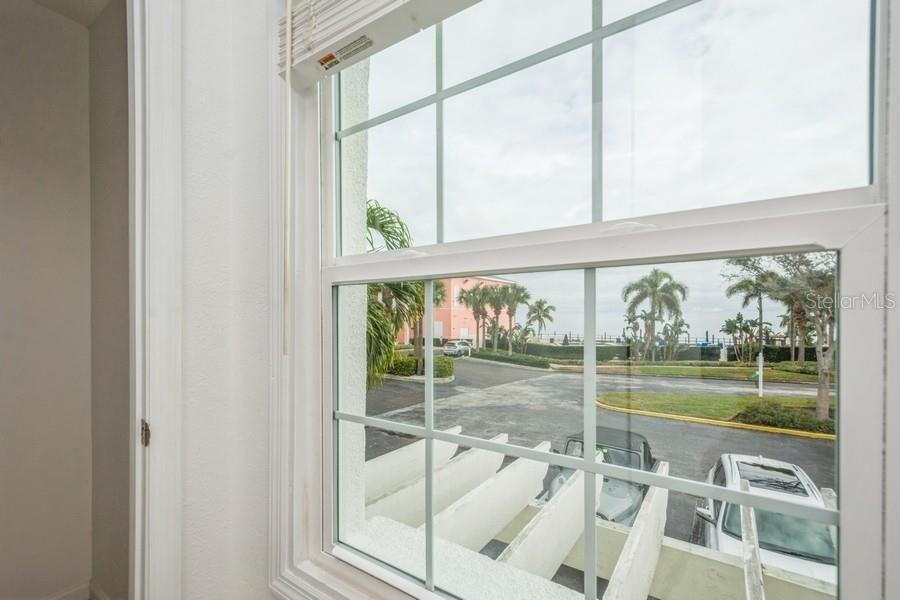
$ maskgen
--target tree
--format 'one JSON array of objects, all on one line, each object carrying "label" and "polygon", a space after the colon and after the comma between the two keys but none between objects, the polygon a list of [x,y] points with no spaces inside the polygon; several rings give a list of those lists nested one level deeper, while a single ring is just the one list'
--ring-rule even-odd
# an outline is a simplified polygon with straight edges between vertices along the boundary
[{"label": "tree", "polygon": [[623,331],[623,336],[625,340],[626,344],[629,348],[628,358],[638,355],[640,348],[640,324],[641,320],[639,316],[633,313],[627,313],[624,315],[626,327]]},{"label": "tree", "polygon": [[803,307],[815,331],[815,344],[817,363],[817,389],[816,417],[822,420],[830,418],[830,377],[833,370],[836,347],[835,331],[836,319],[836,261],[833,253],[821,253],[793,254],[777,256],[775,260],[785,274],[778,281],[787,290],[804,298]]},{"label": "tree", "polygon": [[749,322],[744,319],[742,313],[738,312],[736,317],[726,320],[720,331],[725,334],[731,336],[732,340],[732,344],[737,362],[743,361],[746,356],[747,347],[751,338],[753,330]]},{"label": "tree", "polygon": [[479,284],[476,299],[477,311],[480,316],[481,324],[481,347],[486,348],[486,335],[489,316],[488,309],[488,301],[492,293],[492,287]]},{"label": "tree", "polygon": [[790,354],[790,361],[794,362],[795,358],[794,356],[796,332],[795,332],[793,315],[789,310],[787,313],[778,315],[779,321],[779,326],[785,330],[785,338],[788,343]]},{"label": "tree", "polygon": [[527,354],[527,344],[530,337],[534,335],[534,330],[531,326],[531,322],[527,322],[523,325],[519,324],[516,325],[513,331],[514,344],[523,354]]},{"label": "tree", "polygon": [[690,326],[686,323],[681,315],[675,315],[671,323],[664,324],[662,333],[664,342],[663,355],[663,359],[673,361],[677,359],[679,353],[684,347],[680,342],[680,338],[688,333]]},{"label": "tree", "polygon": [[479,346],[480,320],[480,316],[479,312],[475,310],[476,306],[476,292],[475,287],[460,289],[457,295],[457,301],[472,312],[475,323],[475,334],[474,345],[477,350]]},{"label": "tree", "polygon": [[[417,363],[417,374],[424,375],[424,344],[429,343],[429,351],[433,345],[433,340],[424,340],[424,324],[423,322],[425,309],[424,302],[424,283],[420,282],[414,282],[410,285],[416,286],[421,296],[421,301],[415,314],[414,330],[415,334],[414,351]],[[446,298],[446,290],[443,280],[433,280],[433,306],[439,306],[445,302]]]},{"label": "tree", "polygon": [[[526,304],[530,299],[530,293],[522,286],[516,283],[505,286],[505,300],[508,322],[508,326],[507,331],[512,332],[514,327],[514,322],[519,304]],[[508,354],[511,355],[513,350],[512,335],[508,335]]]},{"label": "tree", "polygon": [[[411,236],[407,227],[397,212],[382,206],[375,199],[369,199],[366,207],[367,225],[367,231],[366,235],[369,252],[377,252],[385,249],[392,250],[409,247],[411,242]],[[383,245],[376,245],[376,237],[382,241]]]},{"label": "tree", "polygon": [[492,312],[491,322],[492,334],[492,348],[495,353],[498,349],[499,335],[499,318],[506,304],[507,293],[506,286],[489,286],[484,289],[489,290],[486,301]]},{"label": "tree", "polygon": [[534,323],[537,327],[537,336],[540,338],[548,323],[553,323],[553,314],[556,309],[556,307],[547,303],[546,299],[536,299],[533,303],[529,304],[526,318],[529,323]]},{"label": "tree", "polygon": [[804,366],[808,334],[811,324],[804,305],[805,299],[803,294],[799,291],[781,274],[773,274],[769,296],[784,304],[787,309],[787,313],[783,315],[782,326],[786,326],[791,350],[791,361],[795,360],[794,355],[794,348],[798,350],[796,359],[799,365]]},{"label": "tree", "polygon": [[[385,374],[394,361],[396,333],[401,324],[410,322],[417,310],[420,303],[415,289],[409,283],[394,283],[392,284],[371,284],[367,286],[366,342],[367,346],[367,387],[371,388],[381,383]],[[367,231],[368,253],[410,247],[411,237],[407,227],[396,212],[381,206],[376,200],[368,200],[367,205]],[[381,243],[376,246],[376,237]]]},{"label": "tree", "polygon": [[737,270],[725,276],[732,282],[726,289],[726,296],[730,298],[736,295],[742,296],[742,308],[748,308],[752,302],[756,304],[758,316],[756,320],[757,328],[756,340],[758,344],[758,351],[761,352],[764,343],[763,328],[764,324],[763,311],[763,299],[768,295],[772,288],[775,275],[771,270],[766,269],[762,258],[758,257],[729,259],[725,265]]},{"label": "tree", "polygon": [[671,274],[658,268],[653,268],[651,272],[637,280],[627,284],[622,291],[622,300],[627,303],[627,313],[636,314],[639,307],[646,302],[650,305],[645,322],[645,337],[643,353],[643,357],[651,356],[651,361],[656,359],[656,321],[662,319],[664,315],[675,316],[681,314],[681,302],[687,299],[688,288],[674,279]]}]

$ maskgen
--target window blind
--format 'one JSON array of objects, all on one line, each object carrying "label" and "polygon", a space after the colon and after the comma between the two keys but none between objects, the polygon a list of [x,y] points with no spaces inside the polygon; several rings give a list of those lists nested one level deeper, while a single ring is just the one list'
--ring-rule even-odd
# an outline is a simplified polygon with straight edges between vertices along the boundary
[{"label": "window blind", "polygon": [[[430,26],[476,3],[479,0],[444,0],[438,3],[431,0],[301,0],[294,4],[292,12],[292,80],[296,88],[302,88],[357,62]],[[280,23],[279,67],[283,72],[285,65],[285,18]]]}]

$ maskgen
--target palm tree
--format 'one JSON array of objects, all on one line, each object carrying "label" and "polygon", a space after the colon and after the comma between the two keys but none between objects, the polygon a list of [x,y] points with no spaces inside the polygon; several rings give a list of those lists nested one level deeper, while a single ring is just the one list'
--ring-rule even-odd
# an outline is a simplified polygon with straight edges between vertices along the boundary
[{"label": "palm tree", "polygon": [[752,335],[752,329],[744,318],[742,313],[738,312],[735,318],[727,319],[720,330],[723,333],[732,337],[732,346],[734,350],[736,359],[738,362],[743,361],[745,348],[749,335]]},{"label": "palm tree", "polygon": [[537,327],[537,336],[540,340],[542,334],[548,323],[553,323],[553,314],[556,309],[556,307],[547,303],[546,299],[538,299],[528,305],[527,318],[528,323],[534,323]]},{"label": "palm tree", "polygon": [[783,317],[782,327],[786,324],[790,341],[791,355],[791,361],[795,360],[794,355],[795,346],[798,351],[796,360],[800,366],[805,365],[806,344],[810,325],[805,306],[806,298],[804,293],[795,289],[794,285],[783,275],[773,273],[769,296],[784,304],[787,309],[787,313]]},{"label": "palm tree", "polygon": [[[417,363],[417,374],[424,375],[424,344],[429,343],[429,351],[433,344],[433,340],[425,340],[423,337],[425,332],[423,319],[425,314],[424,291],[424,282],[413,282],[411,285],[415,286],[420,295],[421,301],[414,315],[413,329],[415,334],[414,349],[414,353]],[[433,305],[436,306],[443,304],[446,298],[446,289],[443,280],[433,280]]]},{"label": "palm tree", "polygon": [[649,306],[648,317],[645,321],[645,338],[643,356],[652,355],[651,360],[655,360],[656,353],[655,334],[655,323],[666,314],[671,316],[680,315],[681,311],[681,302],[686,300],[688,291],[687,287],[673,278],[671,274],[658,268],[653,268],[650,273],[633,282],[627,284],[622,291],[622,300],[627,303],[627,312],[634,315],[640,306],[646,302]]},{"label": "palm tree", "polygon": [[476,304],[478,301],[478,285],[465,289],[467,288],[460,289],[457,295],[457,301],[471,311],[475,322],[475,334],[474,345],[477,350],[479,348],[480,328],[481,315],[480,311],[476,310]]},{"label": "palm tree", "polygon": [[628,354],[626,358],[631,358],[637,355],[639,350],[640,324],[641,320],[639,316],[633,313],[627,313],[624,315],[626,328],[623,331],[623,337],[628,347]]},{"label": "palm tree", "polygon": [[502,285],[500,286],[491,286],[484,289],[490,290],[488,294],[486,303],[490,308],[493,315],[491,319],[492,337],[493,352],[497,352],[499,338],[499,320],[501,313],[506,305],[507,292],[506,290],[507,286]]},{"label": "palm tree", "polygon": [[[401,324],[410,322],[418,310],[419,300],[414,284],[406,283],[384,283],[367,285],[367,321],[366,326],[367,362],[367,387],[371,388],[381,383],[385,374],[394,360],[396,334]],[[408,229],[396,212],[381,206],[376,200],[368,200],[367,205],[367,240],[370,252],[377,252],[385,249],[390,250],[409,247],[412,241]],[[376,247],[375,238],[376,234],[383,244]]]},{"label": "palm tree", "polygon": [[475,288],[462,288],[456,295],[456,301],[468,308],[475,320],[475,347],[478,348],[478,327],[479,317],[475,313],[475,294],[471,291]]},{"label": "palm tree", "polygon": [[679,353],[683,348],[679,341],[681,336],[688,333],[690,326],[686,323],[681,315],[675,315],[671,323],[664,324],[662,335],[664,342],[664,360],[676,360]]},{"label": "palm tree", "polygon": [[742,295],[742,308],[747,308],[755,301],[758,315],[756,340],[759,344],[758,351],[761,352],[764,344],[763,328],[764,324],[763,313],[763,300],[772,290],[775,276],[773,272],[765,268],[761,258],[757,257],[747,258],[729,259],[725,265],[738,269],[738,273],[725,276],[734,282],[726,288],[725,293],[728,298],[738,295]]},{"label": "palm tree", "polygon": [[515,343],[521,350],[522,354],[527,354],[527,344],[530,337],[534,335],[534,330],[531,326],[531,322],[526,322],[524,325],[520,324],[516,325],[513,332],[515,339]]},{"label": "palm tree", "polygon": [[817,387],[816,417],[823,420],[830,418],[830,376],[833,370],[836,347],[835,329],[836,323],[835,305],[836,279],[836,262],[833,254],[825,252],[804,254],[782,255],[774,258],[786,275],[778,280],[786,289],[805,298],[804,310],[815,331],[815,344],[817,363]]},{"label": "palm tree", "polygon": [[[367,225],[366,237],[370,253],[386,249],[391,250],[410,247],[411,237],[407,226],[400,218],[397,212],[382,206],[375,199],[369,199],[366,207]],[[383,246],[376,246],[376,235],[383,242]]]},{"label": "palm tree", "polygon": [[530,299],[530,293],[522,286],[516,283],[505,286],[505,300],[508,322],[508,327],[507,331],[511,333],[508,335],[508,354],[511,355],[513,350],[512,335],[517,308],[521,304],[527,304]]},{"label": "palm tree", "polygon": [[481,347],[486,348],[486,336],[489,317],[488,308],[488,301],[493,292],[493,288],[479,283],[474,294],[475,308],[475,313],[479,316],[481,324]]},{"label": "palm tree", "polygon": [[475,350],[484,347],[485,343],[485,338],[484,331],[488,315],[485,307],[490,290],[480,282],[471,288],[460,290],[458,297],[459,302],[471,310],[476,324],[475,339]]}]

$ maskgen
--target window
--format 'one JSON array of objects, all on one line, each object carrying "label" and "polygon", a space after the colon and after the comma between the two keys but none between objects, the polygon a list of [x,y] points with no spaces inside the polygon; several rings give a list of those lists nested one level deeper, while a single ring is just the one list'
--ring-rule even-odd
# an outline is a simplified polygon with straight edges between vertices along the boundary
[{"label": "window", "polygon": [[[870,1],[746,2],[735,0],[571,3],[546,15],[546,4],[485,0],[404,42],[420,50],[405,73],[400,45],[327,79],[319,88],[323,237],[321,306],[324,443],[324,552],[417,597],[500,598],[675,597],[706,568],[716,571],[707,594],[725,598],[744,589],[744,560],[761,565],[768,597],[785,598],[811,586],[834,598],[845,585],[865,586],[864,568],[841,548],[879,532],[869,523],[854,524],[876,471],[847,469],[847,460],[880,455],[880,441],[865,433],[878,425],[879,399],[870,388],[880,371],[882,279],[868,266],[883,260],[881,187],[878,178],[872,73],[876,72]],[[714,508],[714,519],[699,519],[698,507]],[[753,534],[760,544],[752,553],[743,544]]]}]

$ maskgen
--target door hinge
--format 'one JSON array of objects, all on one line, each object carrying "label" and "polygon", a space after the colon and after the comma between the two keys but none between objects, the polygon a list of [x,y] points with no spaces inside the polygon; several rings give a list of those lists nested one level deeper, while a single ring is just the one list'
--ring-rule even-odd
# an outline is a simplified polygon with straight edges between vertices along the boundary
[{"label": "door hinge", "polygon": [[141,421],[140,432],[140,437],[141,445],[145,447],[149,447],[151,434],[150,427],[148,423],[142,417]]}]

